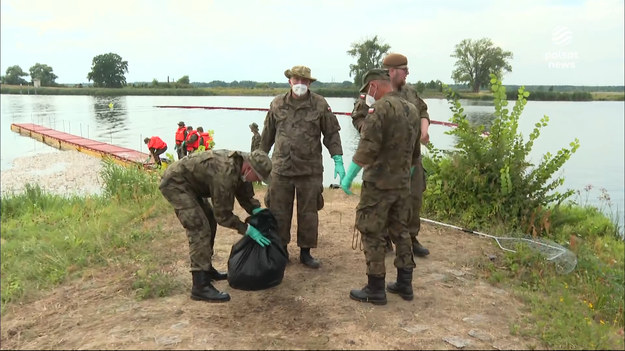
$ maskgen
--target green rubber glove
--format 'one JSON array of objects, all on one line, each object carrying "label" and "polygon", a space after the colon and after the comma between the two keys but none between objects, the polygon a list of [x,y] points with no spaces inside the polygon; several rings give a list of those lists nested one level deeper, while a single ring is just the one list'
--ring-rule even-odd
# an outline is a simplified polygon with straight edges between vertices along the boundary
[{"label": "green rubber glove", "polygon": [[332,157],[335,163],[334,175],[334,179],[336,179],[337,175],[339,176],[339,180],[342,181],[342,180],[345,176],[345,171],[343,162],[342,155],[334,155]]},{"label": "green rubber glove", "polygon": [[260,208],[256,208],[252,210],[252,214],[254,215],[266,209],[264,208],[258,207]]},{"label": "green rubber glove", "polygon": [[349,167],[345,176],[342,180],[341,183],[341,187],[346,194],[351,195],[353,194],[350,189],[352,184],[353,180],[360,171],[362,167],[352,161]]},{"label": "green rubber glove", "polygon": [[254,227],[253,226],[248,224],[248,227],[246,231],[246,235],[250,236],[253,240],[257,242],[262,248],[271,244],[271,241],[267,238]]},{"label": "green rubber glove", "polygon": [[415,169],[415,166],[412,166],[410,169],[410,176],[411,178],[413,174]]}]

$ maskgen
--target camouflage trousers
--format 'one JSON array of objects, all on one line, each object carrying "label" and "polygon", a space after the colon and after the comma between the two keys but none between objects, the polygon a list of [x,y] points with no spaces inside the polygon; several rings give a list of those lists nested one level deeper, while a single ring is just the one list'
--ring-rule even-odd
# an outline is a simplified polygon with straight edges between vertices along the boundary
[{"label": "camouflage trousers", "polygon": [[186,231],[189,245],[190,267],[190,271],[208,271],[212,266],[212,259],[215,236],[217,228],[217,224],[212,207],[206,198],[199,197],[184,184],[177,183],[170,179],[160,184],[160,189],[164,197],[171,203],[180,222]]},{"label": "camouflage trousers", "polygon": [[423,198],[423,194],[426,188],[426,183],[425,174],[421,158],[419,156],[419,162],[415,165],[415,169],[411,177],[410,184],[410,202],[411,210],[408,222],[408,229],[412,242],[414,242],[420,230],[420,214]]},{"label": "camouflage trousers", "polygon": [[364,181],[362,185],[360,199],[356,212],[356,227],[362,234],[362,241],[367,267],[367,275],[380,277],[385,276],[385,249],[386,245],[385,236],[388,234],[396,246],[396,256],[394,262],[396,268],[408,269],[412,270],[415,266],[412,250],[411,240],[407,226],[410,213],[409,194],[404,190],[383,190],[376,188],[374,183]]},{"label": "camouflage trousers", "polygon": [[265,200],[265,204],[270,210],[276,219],[278,227],[278,233],[281,238],[284,245],[287,245],[291,239],[290,233],[295,199],[297,200],[297,245],[301,248],[316,248],[318,239],[318,211],[323,208],[324,203],[322,194],[323,190],[322,175],[299,176],[287,177],[272,172],[271,183]]}]

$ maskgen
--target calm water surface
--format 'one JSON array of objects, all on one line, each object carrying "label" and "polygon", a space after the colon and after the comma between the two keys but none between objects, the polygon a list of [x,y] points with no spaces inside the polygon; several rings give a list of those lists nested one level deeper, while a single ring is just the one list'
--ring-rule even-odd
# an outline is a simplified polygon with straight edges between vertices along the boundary
[{"label": "calm water surface", "polygon": [[[114,97],[11,95],[2,94],[1,99],[1,170],[10,168],[14,157],[59,151],[33,139],[21,136],[9,130],[11,123],[35,123],[73,134],[146,152],[143,137],[158,135],[170,146],[168,151],[173,154],[174,136],[178,121],[182,120],[188,125],[215,130],[216,148],[249,151],[251,136],[248,125],[254,121],[262,128],[265,112],[259,111],[209,110],[199,109],[160,109],[156,105],[181,105],[267,108],[273,97],[221,97],[139,96]],[[543,115],[549,116],[550,120],[535,144],[530,159],[537,164],[546,152],[554,154],[578,137],[581,146],[561,170],[565,180],[564,187],[580,191],[586,198],[584,188],[591,184],[587,202],[606,208],[606,204],[598,199],[602,188],[609,194],[613,215],[618,208],[621,225],[623,220],[624,197],[624,102],[541,102],[529,101],[519,121],[519,130],[526,138]],[[358,143],[358,136],[349,116],[337,115],[340,123],[346,169]],[[470,119],[479,120],[486,118],[494,109],[488,102],[461,101]],[[447,101],[440,99],[426,99],[432,120],[449,121],[451,114]],[[444,132],[449,128],[433,124],[430,128],[431,140],[437,148],[449,148],[454,140]],[[327,98],[334,112],[351,112],[354,100],[350,98]],[[333,179],[333,162],[324,147],[324,186],[339,182]]]}]

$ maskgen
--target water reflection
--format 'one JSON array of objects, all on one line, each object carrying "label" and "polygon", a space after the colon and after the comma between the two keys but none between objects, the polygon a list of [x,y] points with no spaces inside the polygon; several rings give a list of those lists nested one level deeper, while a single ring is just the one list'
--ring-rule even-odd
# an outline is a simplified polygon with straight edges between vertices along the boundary
[{"label": "water reflection", "polygon": [[97,96],[94,99],[94,112],[97,125],[98,137],[111,137],[115,134],[128,130],[127,123],[127,111],[126,96],[113,97]]}]

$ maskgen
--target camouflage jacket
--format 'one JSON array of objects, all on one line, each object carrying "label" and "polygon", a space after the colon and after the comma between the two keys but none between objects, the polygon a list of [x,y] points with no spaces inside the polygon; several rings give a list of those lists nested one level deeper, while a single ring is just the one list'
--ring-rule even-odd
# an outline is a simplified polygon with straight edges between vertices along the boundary
[{"label": "camouflage jacket", "polygon": [[361,137],[353,158],[355,162],[364,166],[362,179],[376,184],[379,189],[409,189],[410,167],[418,163],[419,151],[420,121],[416,107],[401,97],[399,92],[390,92],[370,107],[361,129]]},{"label": "camouflage jacket", "polygon": [[219,225],[237,230],[241,234],[245,234],[247,225],[233,213],[235,197],[242,208],[250,214],[253,209],[260,207],[260,202],[254,198],[254,191],[251,183],[243,181],[241,177],[241,168],[244,160],[238,151],[220,150],[211,150],[206,152],[191,154],[169,165],[163,175],[161,186],[176,187],[183,191],[191,190],[197,197],[211,198],[214,214]]},{"label": "camouflage jacket", "polygon": [[250,152],[260,148],[261,141],[261,137],[259,133],[254,133],[254,134],[251,141],[251,148]]},{"label": "camouflage jacket", "polygon": [[285,176],[317,175],[323,173],[321,138],[323,133],[323,143],[328,150],[331,156],[343,154],[340,136],[340,126],[336,117],[332,112],[326,100],[316,93],[310,92],[305,99],[299,100],[293,99],[290,91],[274,98],[265,119],[261,140],[261,150],[268,152],[273,145],[272,164],[273,168],[272,172]]}]

